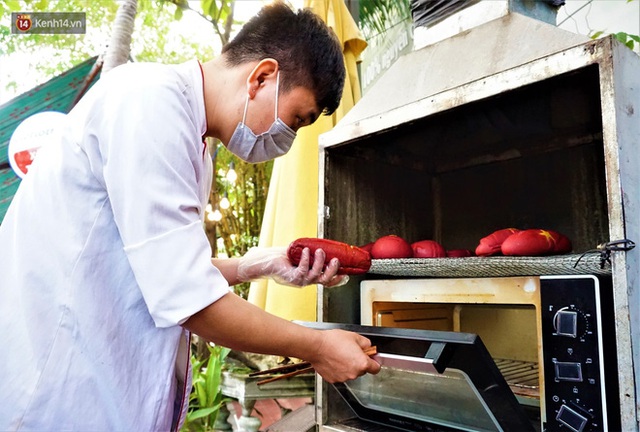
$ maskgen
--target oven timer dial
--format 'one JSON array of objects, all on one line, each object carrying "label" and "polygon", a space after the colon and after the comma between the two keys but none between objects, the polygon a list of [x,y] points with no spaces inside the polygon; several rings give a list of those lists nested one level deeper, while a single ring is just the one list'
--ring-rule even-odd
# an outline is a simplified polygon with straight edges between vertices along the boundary
[{"label": "oven timer dial", "polygon": [[562,336],[581,339],[586,335],[591,333],[589,322],[588,315],[572,306],[568,306],[560,309],[556,312],[553,318],[554,335]]},{"label": "oven timer dial", "polygon": [[587,410],[586,407],[579,406],[578,404],[571,402],[568,404],[563,403],[557,413],[556,419],[559,423],[568,428],[568,430],[575,432],[583,432],[589,430],[597,430],[599,429],[597,424],[592,421],[594,420],[592,410]]}]

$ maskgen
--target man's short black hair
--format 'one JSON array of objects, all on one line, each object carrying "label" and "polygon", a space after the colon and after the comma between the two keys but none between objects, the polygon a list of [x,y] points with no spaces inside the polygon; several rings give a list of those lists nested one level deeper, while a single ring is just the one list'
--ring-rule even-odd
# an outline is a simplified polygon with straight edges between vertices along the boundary
[{"label": "man's short black hair", "polygon": [[339,105],[344,85],[345,69],[341,45],[335,33],[310,9],[303,9],[295,12],[283,2],[276,2],[262,8],[259,13],[248,21],[233,40],[222,49],[227,64],[235,66],[251,61],[273,58],[279,62],[281,89],[283,93],[299,86],[308,88],[315,94],[318,107],[323,113],[328,115],[334,112]]}]

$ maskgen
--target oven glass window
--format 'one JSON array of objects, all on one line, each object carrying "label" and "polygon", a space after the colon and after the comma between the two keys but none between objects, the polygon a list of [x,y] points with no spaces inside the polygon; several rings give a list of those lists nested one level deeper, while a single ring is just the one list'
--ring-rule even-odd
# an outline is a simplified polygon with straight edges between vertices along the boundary
[{"label": "oven glass window", "polygon": [[378,375],[367,374],[346,384],[347,390],[365,407],[390,414],[419,419],[426,422],[467,431],[503,431],[467,375],[461,370],[450,368],[441,374],[410,371],[396,368],[383,367]]}]

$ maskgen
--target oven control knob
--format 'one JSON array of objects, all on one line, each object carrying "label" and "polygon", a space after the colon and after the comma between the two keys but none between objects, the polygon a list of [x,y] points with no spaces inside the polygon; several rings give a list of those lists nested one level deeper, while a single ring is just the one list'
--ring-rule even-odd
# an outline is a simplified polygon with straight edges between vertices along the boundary
[{"label": "oven control knob", "polygon": [[554,364],[555,378],[556,381],[562,381],[581,382],[583,381],[582,364],[578,362],[562,362],[552,359]]},{"label": "oven control knob", "polygon": [[589,421],[588,418],[577,411],[563,404],[560,408],[555,419],[565,426],[571,431],[580,432],[584,431]]},{"label": "oven control knob", "polygon": [[572,307],[564,307],[556,312],[553,318],[554,335],[576,338],[580,337],[587,333],[588,333],[589,327],[588,321],[582,312]]}]

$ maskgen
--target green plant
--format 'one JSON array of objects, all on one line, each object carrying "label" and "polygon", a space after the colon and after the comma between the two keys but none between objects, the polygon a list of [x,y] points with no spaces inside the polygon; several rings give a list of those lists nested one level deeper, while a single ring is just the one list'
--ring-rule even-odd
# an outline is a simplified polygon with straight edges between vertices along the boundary
[{"label": "green plant", "polygon": [[367,40],[384,33],[390,28],[396,25],[400,22],[411,18],[410,0],[369,0],[358,2],[359,8],[358,13],[360,26],[364,35]]},{"label": "green plant", "polygon": [[184,432],[192,432],[213,431],[219,410],[229,399],[223,397],[221,390],[222,368],[224,361],[230,350],[230,349],[219,346],[212,346],[207,344],[208,352],[208,358],[198,359],[195,354],[191,356],[193,375],[193,386],[189,400],[189,407],[185,422],[181,431]]},{"label": "green plant", "polygon": [[[632,50],[634,50],[636,42],[640,46],[640,35],[635,35],[624,32],[611,33],[616,39]],[[578,8],[572,13],[570,14],[563,20],[557,24],[559,26],[566,21],[571,18],[579,12],[584,8],[590,5],[594,0],[589,0]],[[589,37],[594,40],[609,34],[604,31],[589,31]],[[636,0],[626,0],[626,4],[631,3]]]},{"label": "green plant", "polygon": [[[613,35],[616,39],[624,44],[633,51],[637,42],[640,46],[640,35],[634,35],[623,32],[613,33]],[[599,31],[594,33],[591,37],[593,39],[597,39],[605,33],[603,31]]]}]

